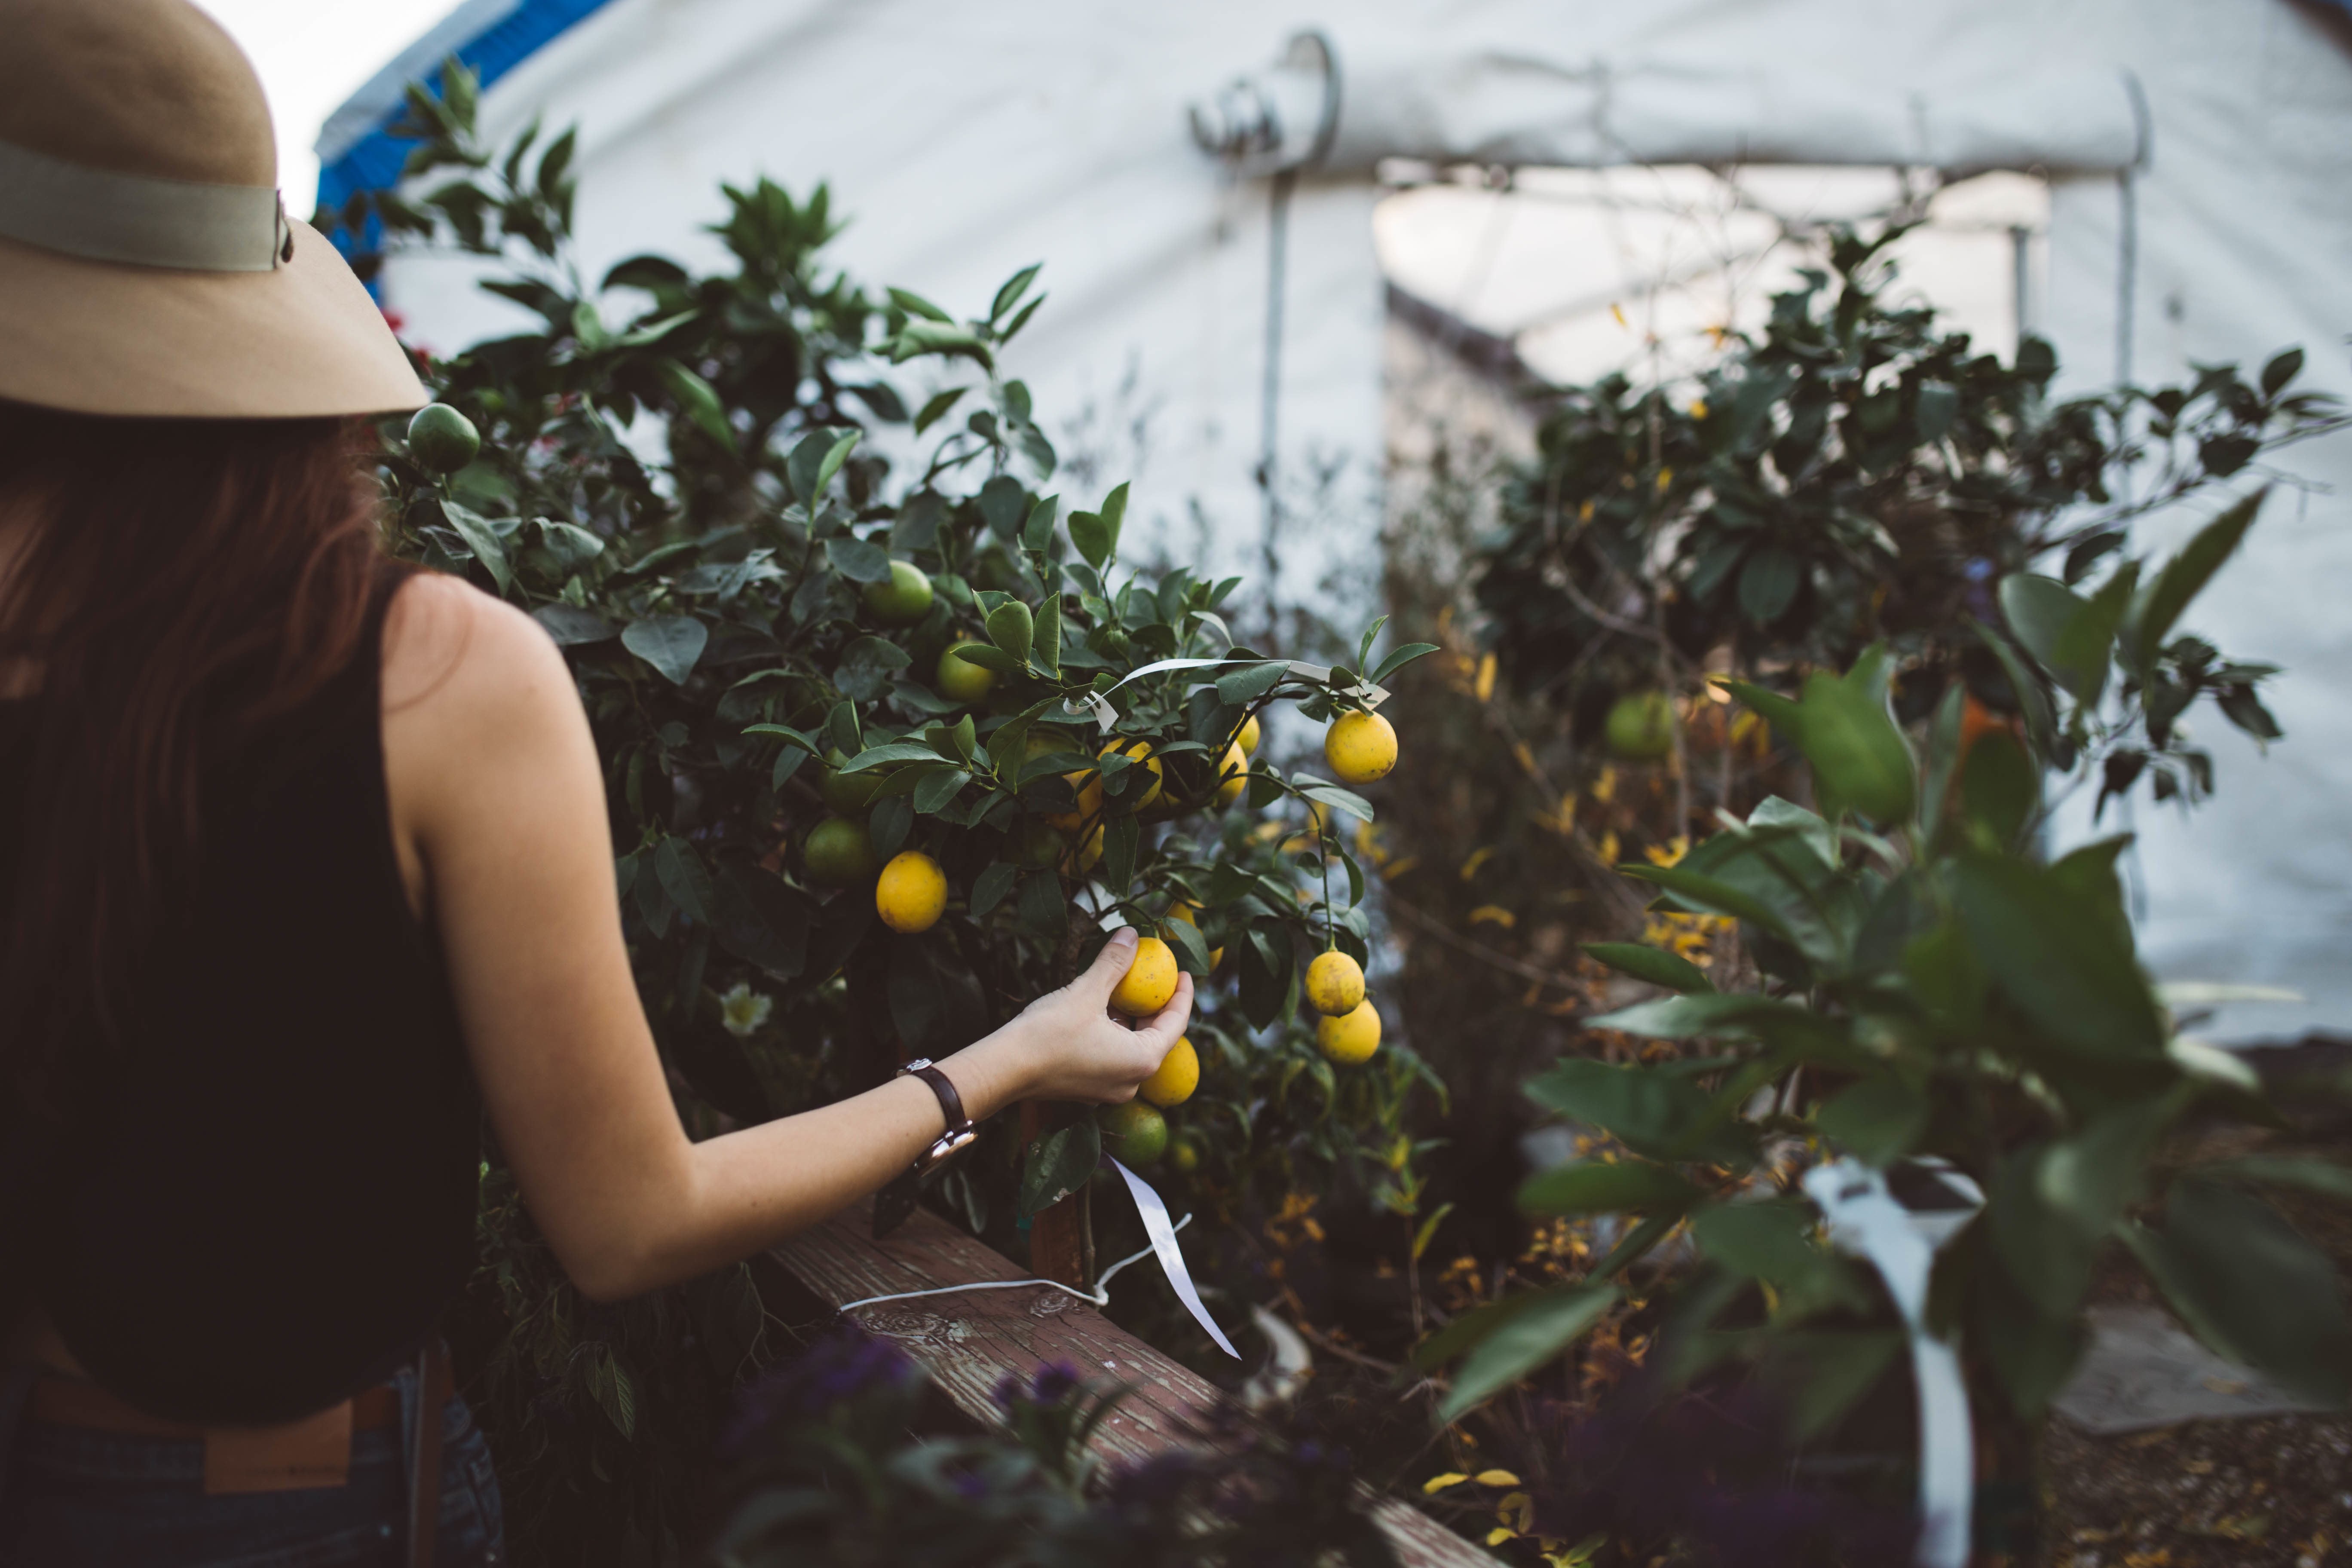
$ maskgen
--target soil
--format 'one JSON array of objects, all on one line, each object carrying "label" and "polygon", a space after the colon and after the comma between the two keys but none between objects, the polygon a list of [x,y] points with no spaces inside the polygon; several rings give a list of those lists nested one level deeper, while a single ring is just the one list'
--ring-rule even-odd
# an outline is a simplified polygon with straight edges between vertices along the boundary
[{"label": "soil", "polygon": [[[2352,1568],[2352,1415],[2326,1414],[2187,1422],[2141,1432],[2098,1437],[2053,1417],[2044,1458],[2051,1490],[2043,1562],[2050,1568]],[[2345,1159],[2352,1131],[2335,1099],[2305,1100],[2289,1091],[2291,1127],[2271,1131],[2238,1126],[2189,1129],[2167,1153],[2186,1162],[2253,1152],[2313,1152]],[[2352,1209],[2315,1197],[2273,1191],[2266,1194],[2288,1219],[2336,1259],[2340,1273],[2352,1279]],[[2331,1040],[2250,1054],[2268,1080],[2341,1072],[2352,1064],[2352,1047]],[[2154,1286],[2119,1247],[2106,1258],[2093,1294],[2095,1301],[2161,1304]]]}]

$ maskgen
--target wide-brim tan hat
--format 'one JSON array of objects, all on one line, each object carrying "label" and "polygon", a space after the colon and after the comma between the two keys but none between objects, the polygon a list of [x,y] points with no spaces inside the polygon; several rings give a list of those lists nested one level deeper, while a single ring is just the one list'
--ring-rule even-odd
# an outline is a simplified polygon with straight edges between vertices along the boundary
[{"label": "wide-brim tan hat", "polygon": [[250,64],[222,27],[186,0],[0,0],[0,398],[83,413],[142,416],[285,417],[367,414],[418,407],[429,399],[379,309],[331,243],[283,211],[268,102]]}]

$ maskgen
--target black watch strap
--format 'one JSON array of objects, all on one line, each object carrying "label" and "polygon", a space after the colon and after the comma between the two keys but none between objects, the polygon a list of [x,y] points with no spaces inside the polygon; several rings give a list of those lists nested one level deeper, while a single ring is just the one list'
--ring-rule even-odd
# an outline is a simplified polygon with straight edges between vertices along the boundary
[{"label": "black watch strap", "polygon": [[946,1074],[927,1058],[918,1058],[900,1066],[896,1076],[911,1076],[922,1079],[937,1097],[946,1121],[945,1131],[918,1159],[913,1169],[919,1173],[927,1172],[974,1141],[977,1135],[955,1087]]}]

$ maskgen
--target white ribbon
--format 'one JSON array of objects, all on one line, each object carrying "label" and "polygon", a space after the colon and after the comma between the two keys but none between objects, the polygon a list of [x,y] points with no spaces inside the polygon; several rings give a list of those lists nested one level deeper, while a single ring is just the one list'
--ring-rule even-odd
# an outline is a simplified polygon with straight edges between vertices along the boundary
[{"label": "white ribbon", "polygon": [[1186,1267],[1163,1201],[1154,1190],[1116,1159],[1104,1157],[1124,1180],[1137,1205],[1153,1250],[1177,1297],[1214,1342],[1230,1355],[1239,1360],[1241,1355],[1205,1309]]},{"label": "white ribbon", "polygon": [[[1130,682],[1147,676],[1179,669],[1213,668],[1226,665],[1249,665],[1273,662],[1251,657],[1229,656],[1217,658],[1172,658],[1155,661],[1135,669],[1105,692],[1087,691],[1063,700],[1063,711],[1073,715],[1092,711],[1101,731],[1108,733],[1120,717],[1107,697]],[[1359,684],[1347,689],[1362,701],[1367,710],[1375,709],[1391,695],[1385,689],[1360,679]],[[1293,661],[1287,664],[1287,673],[1308,680],[1328,681],[1333,668]]]},{"label": "white ribbon", "polygon": [[1165,1205],[1157,1192],[1114,1159],[1105,1156],[1106,1161],[1123,1177],[1138,1208],[1151,1246],[1110,1266],[1100,1274],[1094,1291],[1083,1291],[1057,1281],[1043,1279],[973,1281],[918,1290],[883,1294],[846,1302],[837,1309],[844,1313],[887,1302],[960,1293],[970,1290],[1049,1287],[1101,1308],[1108,1304],[1107,1287],[1112,1277],[1146,1256],[1156,1256],[1180,1300],[1218,1345],[1238,1360],[1241,1355],[1204,1308],[1176,1241],[1176,1233],[1192,1221],[1191,1214],[1171,1224]]},{"label": "white ribbon", "polygon": [[[1974,1482],[1971,1429],[1966,1390],[1955,1348],[1928,1331],[1925,1316],[1935,1251],[1964,1225],[1971,1210],[1912,1213],[1895,1202],[1880,1172],[1844,1157],[1813,1168],[1801,1178],[1804,1190],[1824,1215],[1832,1243],[1865,1258],[1878,1269],[1905,1321],[1910,1345],[1919,1415],[1919,1504],[1922,1524],[1916,1559],[1920,1568],[1965,1568],[1969,1555]],[[1982,1194],[1966,1176],[1940,1170],[1938,1176],[1981,1205]]]}]

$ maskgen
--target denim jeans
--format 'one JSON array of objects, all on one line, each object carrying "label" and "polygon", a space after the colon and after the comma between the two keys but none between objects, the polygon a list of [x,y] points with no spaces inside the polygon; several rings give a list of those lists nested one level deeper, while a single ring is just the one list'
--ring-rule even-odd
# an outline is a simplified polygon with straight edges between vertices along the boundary
[{"label": "denim jeans", "polygon": [[[407,1434],[418,1404],[413,1369],[399,1375],[404,1429],[355,1432],[348,1485],[212,1497],[203,1490],[203,1444],[14,1419],[27,1377],[20,1373],[0,1396],[0,1568],[399,1568],[406,1562]],[[505,1561],[500,1500],[486,1444],[463,1400],[453,1396],[443,1409],[442,1486],[434,1568],[499,1568]]]}]

